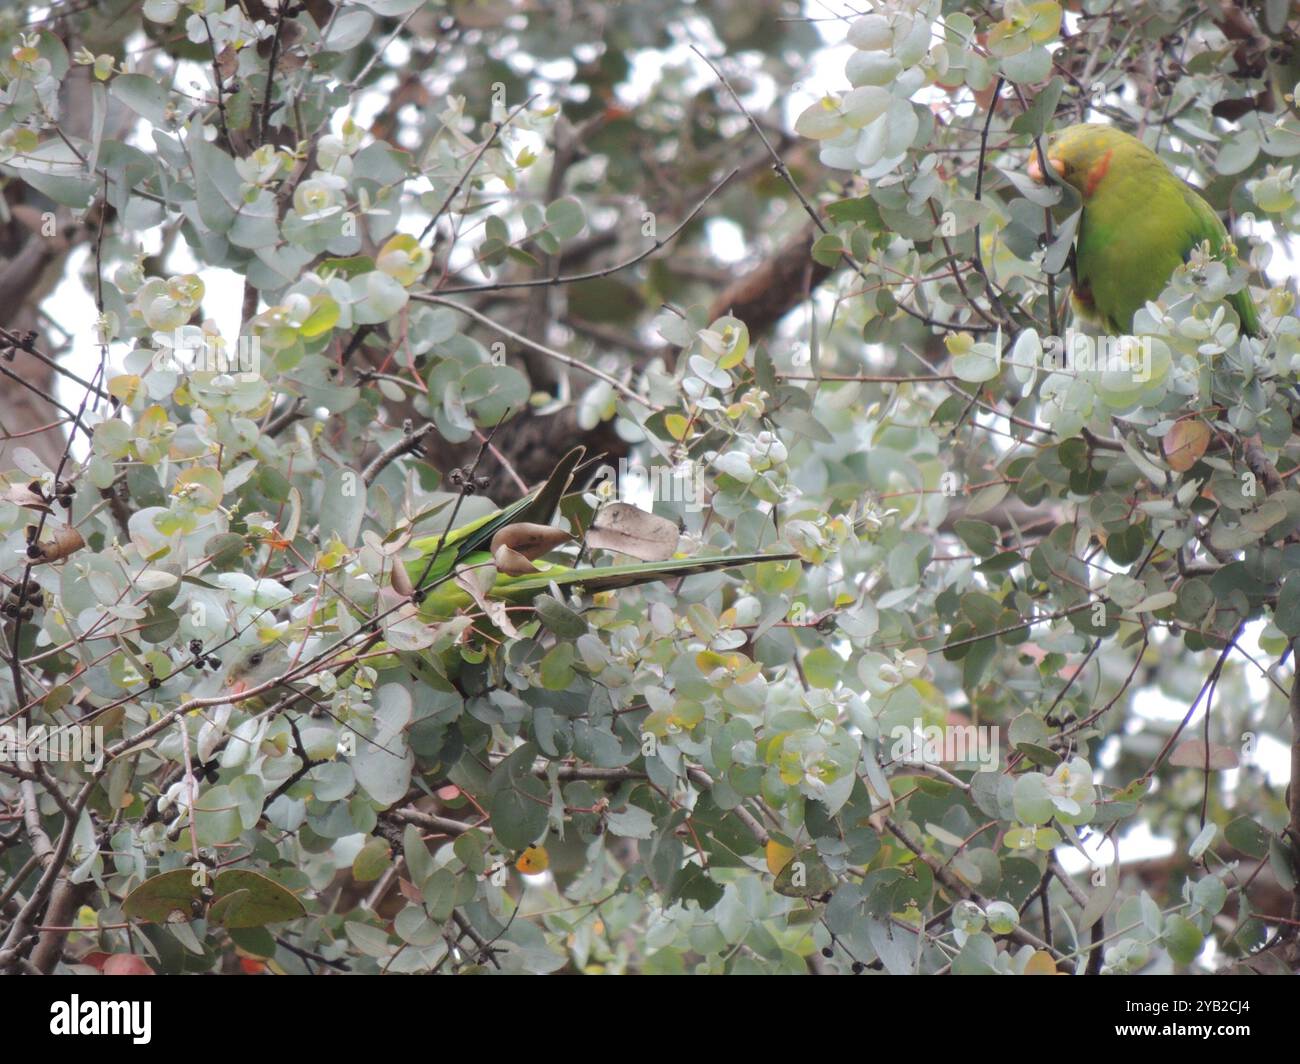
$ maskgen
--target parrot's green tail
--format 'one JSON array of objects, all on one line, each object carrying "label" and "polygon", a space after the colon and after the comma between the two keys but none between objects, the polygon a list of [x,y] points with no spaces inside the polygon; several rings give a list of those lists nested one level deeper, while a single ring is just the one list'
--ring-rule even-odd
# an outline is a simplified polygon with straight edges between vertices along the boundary
[{"label": "parrot's green tail", "polygon": [[[516,503],[441,535],[424,538],[412,544],[425,554],[406,567],[421,606],[421,614],[428,619],[446,619],[471,606],[474,597],[456,574],[459,569],[471,580],[473,573],[493,565],[491,542],[498,532],[510,526],[522,524],[549,524],[585,455],[584,447],[575,447],[563,457],[544,483]],[[491,585],[478,593],[486,598],[524,606],[551,587],[590,594],[757,563],[790,561],[797,556],[790,553],[746,553],[580,568],[535,561],[537,572],[514,575],[496,572]]]},{"label": "parrot's green tail", "polygon": [[1262,327],[1259,317],[1258,310],[1251,295],[1248,290],[1243,290],[1233,294],[1229,297],[1229,301],[1238,314],[1243,332],[1254,339],[1262,336]]},{"label": "parrot's green tail", "polygon": [[670,559],[666,561],[580,568],[557,565],[538,565],[541,572],[520,577],[499,576],[489,593],[493,597],[516,601],[530,601],[553,584],[563,589],[592,594],[676,578],[682,578],[725,569],[738,568],[751,564],[794,560],[798,556],[789,552],[775,553],[754,553]]}]

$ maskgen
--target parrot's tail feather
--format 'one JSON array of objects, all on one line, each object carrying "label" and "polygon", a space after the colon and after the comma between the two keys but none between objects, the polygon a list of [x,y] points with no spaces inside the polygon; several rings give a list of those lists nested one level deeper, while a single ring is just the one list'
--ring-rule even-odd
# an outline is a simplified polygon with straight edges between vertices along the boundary
[{"label": "parrot's tail feather", "polygon": [[544,591],[553,584],[591,594],[674,578],[683,578],[724,569],[738,568],[749,564],[790,561],[798,558],[794,553],[754,553],[709,557],[679,558],[661,562],[650,562],[575,569],[563,566],[552,566],[535,575],[500,579],[491,592],[492,596],[513,599],[528,599]]}]

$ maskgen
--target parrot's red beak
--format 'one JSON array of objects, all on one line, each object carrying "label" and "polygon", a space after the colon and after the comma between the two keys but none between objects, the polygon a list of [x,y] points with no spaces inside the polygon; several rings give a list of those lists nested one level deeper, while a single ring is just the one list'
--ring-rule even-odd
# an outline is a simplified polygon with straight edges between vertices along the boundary
[{"label": "parrot's red beak", "polygon": [[[1031,179],[1040,184],[1044,183],[1044,174],[1039,162],[1038,152],[1034,150],[1030,155],[1027,172]],[[1060,178],[1064,176],[1065,166],[1061,160],[1047,155],[1047,162]]]}]

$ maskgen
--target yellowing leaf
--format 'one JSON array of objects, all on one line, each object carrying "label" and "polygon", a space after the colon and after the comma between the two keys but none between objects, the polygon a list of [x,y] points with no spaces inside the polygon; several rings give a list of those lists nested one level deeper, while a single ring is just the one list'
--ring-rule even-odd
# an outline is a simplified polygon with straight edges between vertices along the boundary
[{"label": "yellowing leaf", "polygon": [[400,285],[409,286],[418,280],[429,267],[432,260],[431,253],[420,245],[416,238],[408,234],[397,234],[390,238],[384,245],[376,259],[376,269],[395,279]]},{"label": "yellowing leaf", "polygon": [[1190,469],[1205,453],[1212,435],[1211,428],[1200,420],[1188,419],[1176,422],[1162,440],[1165,458],[1170,467],[1178,472],[1184,472]]},{"label": "yellowing leaf", "polygon": [[193,466],[179,473],[173,491],[174,495],[189,498],[200,511],[215,509],[221,502],[224,490],[223,478],[218,470],[203,466]]},{"label": "yellowing leaf", "polygon": [[114,377],[108,384],[109,393],[124,404],[129,406],[139,390],[141,383],[140,376],[133,374],[123,374]]},{"label": "yellowing leaf", "polygon": [[549,866],[549,855],[544,846],[532,846],[525,849],[516,860],[515,867],[520,873],[528,875],[535,875],[545,871]]},{"label": "yellowing leaf", "polygon": [[777,875],[781,872],[794,856],[795,850],[780,843],[770,838],[766,845],[766,862],[768,869],[773,875]]},{"label": "yellowing leaf", "polygon": [[1063,974],[1058,971],[1051,955],[1045,951],[1040,950],[1034,953],[1030,958],[1024,970],[1023,975],[1054,975]]},{"label": "yellowing leaf", "polygon": [[319,294],[312,298],[312,309],[308,316],[299,327],[298,332],[303,338],[314,338],[331,330],[338,321],[340,309],[336,301],[327,295]]},{"label": "yellowing leaf", "polygon": [[809,847],[794,856],[777,875],[774,885],[775,892],[788,897],[816,897],[834,889],[836,883],[835,878],[818,855],[815,847]]}]

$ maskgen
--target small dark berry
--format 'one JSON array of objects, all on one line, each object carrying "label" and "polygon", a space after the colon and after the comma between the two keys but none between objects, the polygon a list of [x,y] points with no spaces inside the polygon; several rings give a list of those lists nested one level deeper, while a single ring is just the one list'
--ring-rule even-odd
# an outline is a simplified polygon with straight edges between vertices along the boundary
[{"label": "small dark berry", "polygon": [[866,966],[862,961],[855,961],[852,966],[852,973],[859,976],[865,970]]},{"label": "small dark berry", "polygon": [[832,958],[834,955],[834,951],[832,947],[828,946],[822,948],[821,952],[823,956],[828,959]]}]

